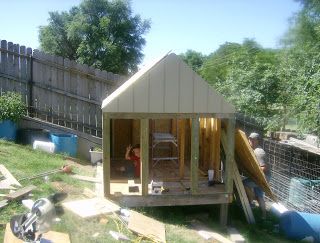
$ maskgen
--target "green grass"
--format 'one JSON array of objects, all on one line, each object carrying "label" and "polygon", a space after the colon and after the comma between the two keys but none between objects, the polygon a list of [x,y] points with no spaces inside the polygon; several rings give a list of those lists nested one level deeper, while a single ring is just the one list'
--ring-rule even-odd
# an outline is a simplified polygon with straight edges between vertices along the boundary
[{"label": "green grass", "polygon": [[[143,208],[135,209],[147,215],[159,220],[165,224],[167,242],[198,242],[209,242],[202,239],[191,226],[191,221],[197,219],[201,221],[214,231],[223,234],[227,236],[226,231],[219,226],[219,206],[178,206],[176,207],[161,207]],[[110,236],[109,231],[112,230],[121,232],[128,236],[134,242],[151,242],[135,235],[119,222],[118,217],[104,216],[85,220],[66,210],[64,215],[61,217],[61,221],[53,226],[52,230],[68,233],[72,242],[80,243],[89,242],[118,242]],[[6,141],[0,140],[0,164],[4,164],[9,171],[18,179],[34,175],[42,172],[59,168],[67,162],[62,155],[53,155],[38,151],[34,151],[31,147],[18,145]],[[68,198],[80,199],[85,197],[82,194],[84,187],[93,188],[93,184],[76,180],[66,174],[54,174],[49,177],[49,182],[45,182],[44,178],[40,178],[31,180],[25,180],[21,182],[22,186],[26,186],[32,184],[37,186],[37,189],[32,192],[32,199],[35,200],[42,197],[46,197],[58,190],[64,190],[69,193]],[[233,203],[230,209],[230,223],[238,229],[248,242],[289,242],[278,234],[273,232],[274,224],[277,223],[275,219],[269,218],[267,222],[259,222],[254,226],[246,224],[243,213],[240,207]],[[28,211],[19,202],[12,202],[7,206],[0,210],[0,242],[3,242],[5,225],[13,215]],[[82,160],[78,162],[81,164],[74,164],[73,171],[79,174],[91,176],[95,173],[89,162],[84,167]],[[105,224],[100,223],[100,218],[107,218],[108,222]],[[259,218],[259,211],[254,211],[255,215]],[[8,191],[0,190],[0,194]],[[92,237],[97,232],[98,236]]]}]

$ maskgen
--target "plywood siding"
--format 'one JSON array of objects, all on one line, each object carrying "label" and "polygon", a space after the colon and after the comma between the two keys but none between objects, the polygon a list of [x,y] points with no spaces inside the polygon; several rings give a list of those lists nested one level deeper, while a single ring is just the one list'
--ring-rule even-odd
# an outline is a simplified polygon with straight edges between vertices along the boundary
[{"label": "plywood siding", "polygon": [[103,102],[102,108],[104,112],[127,113],[161,113],[178,114],[184,113],[207,114],[213,113],[217,114],[221,117],[226,116],[235,112],[234,107],[226,102],[221,95],[216,92],[213,88],[180,59],[176,54],[171,54],[161,59],[147,70],[143,70],[135,75],[125,83],[115,92]]}]

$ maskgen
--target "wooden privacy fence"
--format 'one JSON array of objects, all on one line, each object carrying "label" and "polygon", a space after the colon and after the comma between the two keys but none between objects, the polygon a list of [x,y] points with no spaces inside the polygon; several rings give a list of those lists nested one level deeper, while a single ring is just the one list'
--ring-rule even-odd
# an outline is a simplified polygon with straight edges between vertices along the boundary
[{"label": "wooden privacy fence", "polygon": [[102,101],[126,79],[126,77],[93,68],[62,57],[50,55],[18,44],[14,44],[5,40],[1,40],[0,57],[0,92],[14,91],[20,93],[28,108],[28,115],[34,117],[97,136],[101,137],[102,133],[102,118],[101,105]]}]

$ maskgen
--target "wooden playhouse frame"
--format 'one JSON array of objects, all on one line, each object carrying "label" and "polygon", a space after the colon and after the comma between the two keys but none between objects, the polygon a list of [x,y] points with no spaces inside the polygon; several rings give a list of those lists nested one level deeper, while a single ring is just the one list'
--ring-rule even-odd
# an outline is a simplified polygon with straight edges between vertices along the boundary
[{"label": "wooden playhouse frame", "polygon": [[[179,57],[172,53],[160,58],[137,73],[103,101],[102,107],[103,115],[103,160],[104,196],[127,206],[161,206],[215,204],[221,204],[220,217],[222,224],[226,224],[228,208],[228,204],[232,202],[233,186],[233,176],[232,169],[234,158],[235,108],[224,100],[222,96],[215,91],[199,76],[188,67]],[[184,139],[184,128],[186,119],[190,119],[190,131],[191,135],[190,146],[190,191],[186,193],[151,195],[148,191],[149,178],[150,146],[150,119],[176,119],[182,132],[179,139]],[[141,195],[115,195],[111,193],[111,180],[110,175],[112,130],[111,125],[113,119],[138,119],[140,124],[141,168]],[[202,120],[213,119],[223,123],[222,133],[226,135],[227,144],[224,148],[225,154],[225,177],[224,184],[219,186],[219,190],[213,190],[209,193],[201,190],[199,186],[199,157],[202,153],[199,149],[201,134],[200,129]],[[185,143],[179,143],[179,159],[180,177],[183,178],[184,155]],[[220,148],[220,134],[218,134],[218,142]]]}]

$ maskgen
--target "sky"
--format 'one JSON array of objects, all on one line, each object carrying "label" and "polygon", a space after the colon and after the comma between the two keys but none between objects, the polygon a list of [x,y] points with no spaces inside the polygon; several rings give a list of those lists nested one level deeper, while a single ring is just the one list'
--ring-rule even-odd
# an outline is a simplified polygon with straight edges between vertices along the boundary
[{"label": "sky", "polygon": [[[138,14],[144,19],[151,19],[151,28],[145,36],[147,42],[143,50],[145,57],[142,63],[146,63],[170,51],[180,54],[190,49],[209,55],[226,42],[234,42],[241,43],[246,38],[254,39],[265,48],[278,48],[280,39],[288,29],[288,20],[301,8],[300,4],[293,0],[131,0],[133,13]],[[48,24],[48,11],[67,11],[73,6],[79,5],[82,0],[0,0],[1,13],[0,18],[0,38],[35,49],[39,47],[38,35],[39,27]]]}]

